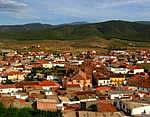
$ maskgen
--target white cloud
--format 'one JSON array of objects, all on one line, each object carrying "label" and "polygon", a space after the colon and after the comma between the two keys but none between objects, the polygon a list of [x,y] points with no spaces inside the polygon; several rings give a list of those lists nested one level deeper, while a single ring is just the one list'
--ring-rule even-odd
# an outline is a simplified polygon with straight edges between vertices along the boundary
[{"label": "white cloud", "polygon": [[3,11],[8,12],[18,12],[28,6],[27,5],[27,4],[14,0],[0,0],[0,12],[5,12]]},{"label": "white cloud", "polygon": [[52,21],[56,22],[61,23],[73,20],[79,21],[77,20],[88,21],[96,21],[114,19],[136,20],[139,19],[148,19],[150,15],[149,16],[150,6],[150,0],[0,0],[0,13],[3,13],[9,16],[14,17],[20,20],[25,20],[29,21],[33,20],[38,21]]}]

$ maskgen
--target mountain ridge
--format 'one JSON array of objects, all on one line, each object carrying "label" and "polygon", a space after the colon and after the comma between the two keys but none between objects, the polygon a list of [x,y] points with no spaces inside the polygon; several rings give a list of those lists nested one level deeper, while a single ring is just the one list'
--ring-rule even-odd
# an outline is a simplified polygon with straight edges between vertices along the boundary
[{"label": "mountain ridge", "polygon": [[86,23],[80,24],[80,22],[76,24],[67,24],[55,25],[47,24],[35,23],[20,25],[10,25],[12,26],[6,25],[8,26],[1,25],[0,28],[0,39],[4,39],[21,40],[47,40],[69,40],[88,39],[94,37],[101,38],[101,37],[106,39],[117,38],[122,40],[137,41],[146,41],[150,42],[150,25],[144,24],[137,22],[133,22],[118,20],[113,20],[104,22],[96,23]]},{"label": "mountain ridge", "polygon": [[150,25],[150,21],[136,21],[136,23],[145,24]]}]

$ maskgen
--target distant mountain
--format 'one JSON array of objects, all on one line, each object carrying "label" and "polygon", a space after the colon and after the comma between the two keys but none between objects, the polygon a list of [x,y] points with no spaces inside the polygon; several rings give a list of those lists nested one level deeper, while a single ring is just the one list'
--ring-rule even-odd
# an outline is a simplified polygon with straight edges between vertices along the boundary
[{"label": "distant mountain", "polygon": [[14,31],[18,32],[27,31],[38,30],[50,28],[53,26],[48,24],[34,23],[30,23],[32,24],[17,25],[1,25],[0,28],[0,32]]},{"label": "distant mountain", "polygon": [[106,39],[119,38],[117,39],[136,41],[150,41],[150,25],[143,24],[135,22],[122,21],[118,20],[113,20],[111,21],[104,22],[98,23],[87,23],[79,22],[71,24],[58,25],[54,25],[35,23],[31,24],[8,26],[10,25],[4,26],[0,26],[0,39],[5,39],[24,40],[39,40],[43,39],[48,40],[66,40],[89,39],[94,37],[101,38],[101,37]]},{"label": "distant mountain", "polygon": [[136,21],[136,23],[145,24],[146,24],[150,25],[150,21]]},{"label": "distant mountain", "polygon": [[71,25],[77,25],[88,24],[88,22],[83,22],[85,21],[81,22],[73,22],[69,24]]}]

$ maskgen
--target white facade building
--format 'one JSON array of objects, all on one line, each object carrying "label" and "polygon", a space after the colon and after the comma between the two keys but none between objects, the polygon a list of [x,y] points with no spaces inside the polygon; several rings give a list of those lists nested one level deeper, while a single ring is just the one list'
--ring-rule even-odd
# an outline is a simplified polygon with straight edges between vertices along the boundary
[{"label": "white facade building", "polygon": [[110,86],[111,84],[111,82],[109,78],[107,79],[99,79],[98,82],[98,86]]},{"label": "white facade building", "polygon": [[45,63],[43,64],[43,68],[52,68],[53,66],[51,62],[47,63]]},{"label": "white facade building", "polygon": [[132,116],[139,116],[143,114],[144,112],[145,115],[149,115],[150,113],[150,104],[146,103],[138,102],[130,100],[122,99],[123,100],[119,99],[117,99],[115,100],[115,104],[117,108],[118,109],[124,111],[126,113],[130,114]]},{"label": "white facade building", "polygon": [[19,91],[22,91],[24,89],[20,88],[15,88],[11,87],[13,88],[0,88],[0,93],[2,94],[15,93]]},{"label": "white facade building", "polygon": [[124,68],[120,68],[108,67],[107,69],[112,72],[117,74],[121,73],[122,74],[127,74],[129,70],[130,69]]}]

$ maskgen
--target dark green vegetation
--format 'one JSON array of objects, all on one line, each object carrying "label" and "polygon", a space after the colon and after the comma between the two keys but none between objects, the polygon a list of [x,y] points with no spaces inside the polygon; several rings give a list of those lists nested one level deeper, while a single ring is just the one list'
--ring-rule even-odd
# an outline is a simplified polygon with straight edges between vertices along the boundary
[{"label": "dark green vegetation", "polygon": [[150,64],[149,64],[143,63],[145,64],[140,64],[140,65],[145,71],[146,72],[150,72]]},{"label": "dark green vegetation", "polygon": [[[65,76],[64,75],[66,72],[64,68],[58,67],[57,66],[50,69],[48,68],[41,68],[43,67],[38,68],[34,68],[30,71],[32,72],[28,74],[25,80],[28,81],[42,81],[44,77],[45,78],[48,76],[46,75],[51,75],[59,77],[61,76]],[[36,75],[39,74],[40,74],[40,75]],[[41,75],[42,77],[39,76]]]},{"label": "dark green vegetation", "polygon": [[94,112],[98,111],[97,107],[98,106],[94,104],[90,106],[89,106],[87,110],[90,111],[94,111]]},{"label": "dark green vegetation", "polygon": [[8,109],[4,108],[2,104],[0,104],[0,117],[61,117],[61,113],[59,112],[49,112],[37,110],[24,108],[25,109],[21,109],[9,108]]},{"label": "dark green vegetation", "polygon": [[150,21],[136,21],[136,23],[145,24],[146,24],[150,25]]},{"label": "dark green vegetation", "polygon": [[44,24],[32,24],[13,26],[0,26],[0,39],[4,39],[21,40],[76,40],[97,38],[101,38],[110,39],[115,38],[123,40],[135,41],[144,42],[150,41],[150,25],[143,24],[134,22],[118,21],[107,21],[109,22],[95,23],[90,24],[86,24],[70,25],[72,24],[60,25],[56,26]]}]

